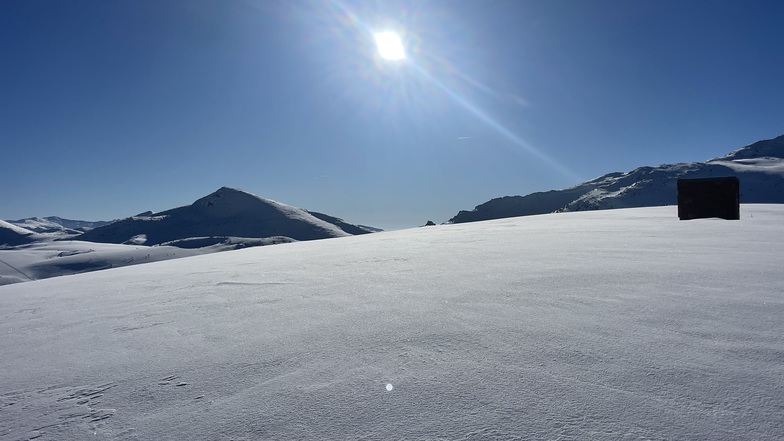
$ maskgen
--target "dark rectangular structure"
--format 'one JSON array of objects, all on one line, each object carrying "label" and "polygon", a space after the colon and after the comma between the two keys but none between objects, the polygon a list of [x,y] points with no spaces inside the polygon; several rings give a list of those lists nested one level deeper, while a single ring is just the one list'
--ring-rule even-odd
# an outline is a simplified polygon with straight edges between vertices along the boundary
[{"label": "dark rectangular structure", "polygon": [[678,215],[680,220],[686,220],[704,218],[718,218],[730,220],[739,220],[740,216],[739,201],[739,179],[735,177],[718,177],[716,178],[682,179],[677,180],[678,198]]}]

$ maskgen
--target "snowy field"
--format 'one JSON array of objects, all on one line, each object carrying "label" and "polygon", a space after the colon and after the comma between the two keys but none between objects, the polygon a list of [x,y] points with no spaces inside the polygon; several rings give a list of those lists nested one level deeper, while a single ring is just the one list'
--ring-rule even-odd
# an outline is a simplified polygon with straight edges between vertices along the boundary
[{"label": "snowy field", "polygon": [[154,262],[217,252],[234,250],[246,247],[270,245],[293,242],[290,238],[277,236],[265,238],[218,237],[213,236],[178,240],[154,246],[101,243],[70,240],[44,240],[9,248],[0,248],[0,285],[16,283],[75,274]]},{"label": "snowy field", "polygon": [[119,244],[109,244],[79,241],[56,241],[48,240],[6,249],[0,249],[0,285],[4,285],[34,280],[133,265],[201,254],[200,250],[184,249],[171,246],[148,247]]},{"label": "snowy field", "polygon": [[321,440],[442,439],[447,440],[584,439],[781,440],[784,430],[784,205],[743,205],[740,221],[704,220],[678,222],[675,207],[566,213],[441,226],[241,250],[0,286],[0,440]]}]

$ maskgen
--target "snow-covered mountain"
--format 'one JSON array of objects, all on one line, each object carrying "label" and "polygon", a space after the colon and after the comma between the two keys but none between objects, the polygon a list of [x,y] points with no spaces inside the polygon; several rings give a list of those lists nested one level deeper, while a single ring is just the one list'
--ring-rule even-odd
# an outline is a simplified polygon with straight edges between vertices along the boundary
[{"label": "snow-covered mountain", "polygon": [[[120,221],[102,222],[73,221],[56,217],[22,219],[14,223],[0,221],[0,285],[121,267],[251,247],[289,243],[306,240],[364,234],[381,231],[370,227],[352,225],[339,218],[316,212],[310,212],[256,196],[240,190],[224,187],[190,205],[158,213],[146,212]],[[29,225],[34,231],[17,226]],[[72,228],[81,228],[89,231],[77,231]]]},{"label": "snow-covered mountain", "polygon": [[1,220],[0,221],[0,248],[5,247],[11,247],[30,243],[42,238],[43,237],[39,234],[11,223]]},{"label": "snow-covered mountain", "polygon": [[730,176],[737,176],[740,181],[740,203],[784,203],[784,135],[776,138],[757,142],[720,157],[703,162],[668,164],[652,167],[641,167],[627,173],[619,172],[611,173],[567,189],[533,193],[525,196],[509,196],[492,199],[470,211],[461,211],[446,223],[459,223],[547,213],[558,211],[577,211],[671,205],[677,204],[677,180],[681,178],[696,178]]},{"label": "snow-covered mountain", "polygon": [[679,222],[676,206],[550,214],[477,223],[438,226],[241,250],[4,286],[0,288],[0,437],[7,441],[140,440],[732,440],[779,441],[784,439],[784,335],[782,331],[784,272],[784,205],[743,205],[739,222],[710,219]]},{"label": "snow-covered mountain", "polygon": [[18,226],[37,233],[57,235],[70,236],[81,234],[92,229],[110,224],[113,221],[88,221],[67,219],[55,216],[50,216],[46,217],[35,217],[16,220],[9,220],[8,222]]},{"label": "snow-covered mountain", "polygon": [[74,238],[77,240],[108,243],[131,243],[139,245],[154,245],[198,238],[204,239],[233,237],[252,238],[265,238],[279,236],[299,241],[348,236],[355,233],[344,231],[350,227],[359,228],[334,217],[315,213],[324,218],[339,221],[341,225],[336,225],[302,209],[264,198],[233,188],[223,187],[215,192],[196,201],[191,205],[156,213],[147,212],[94,229]]}]

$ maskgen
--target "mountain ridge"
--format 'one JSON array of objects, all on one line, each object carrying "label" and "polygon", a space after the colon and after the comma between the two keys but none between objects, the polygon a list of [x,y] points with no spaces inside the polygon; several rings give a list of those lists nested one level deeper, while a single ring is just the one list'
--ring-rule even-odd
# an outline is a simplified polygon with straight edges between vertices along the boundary
[{"label": "mountain ridge", "polygon": [[740,203],[784,203],[784,134],[773,139],[758,141],[719,157],[700,162],[667,164],[639,167],[629,172],[612,172],[565,189],[533,193],[523,196],[505,196],[492,199],[477,206],[472,210],[462,210],[445,223],[460,223],[568,211],[578,211],[670,205],[677,204],[677,179],[728,176],[737,176],[741,183]]},{"label": "mountain ridge", "polygon": [[148,212],[117,221],[111,224],[91,230],[72,239],[95,242],[112,243],[130,243],[149,245],[154,245],[192,238],[217,236],[250,238],[283,237],[295,240],[312,240],[347,236],[352,235],[338,226],[318,218],[305,210],[259,196],[231,187],[222,187],[216,191],[199,199],[190,205],[175,208],[156,213]]},{"label": "mountain ridge", "polygon": [[45,217],[33,217],[14,220],[8,220],[7,222],[33,232],[43,234],[63,236],[73,236],[81,234],[92,229],[110,224],[115,221],[89,221],[68,219],[55,216],[49,216]]},{"label": "mountain ridge", "polygon": [[0,247],[9,246],[15,246],[28,244],[41,238],[41,235],[32,231],[6,221],[0,220]]}]

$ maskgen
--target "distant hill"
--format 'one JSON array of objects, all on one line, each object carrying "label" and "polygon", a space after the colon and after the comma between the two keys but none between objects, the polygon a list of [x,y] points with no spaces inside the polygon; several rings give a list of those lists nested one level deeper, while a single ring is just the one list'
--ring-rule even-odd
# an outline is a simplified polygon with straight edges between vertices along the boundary
[{"label": "distant hill", "polygon": [[233,188],[224,187],[188,206],[155,213],[148,211],[119,221],[103,222],[69,220],[58,217],[30,218],[13,221],[0,221],[0,285],[147,263],[244,248],[370,233],[382,230],[369,227],[349,224],[342,219],[322,213],[311,212],[267,199]]},{"label": "distant hill", "polygon": [[727,176],[737,176],[740,181],[740,203],[784,203],[784,135],[773,139],[756,142],[721,157],[702,162],[667,164],[654,167],[641,167],[627,173],[619,172],[611,173],[567,189],[533,193],[525,196],[507,196],[493,199],[480,205],[469,211],[461,211],[446,223],[459,223],[549,213],[559,211],[577,211],[671,205],[677,204],[677,180],[681,178],[697,178]]},{"label": "distant hill", "polygon": [[36,233],[71,236],[81,234],[92,229],[110,224],[112,221],[89,221],[65,219],[55,216],[47,217],[35,217],[16,220],[9,220],[8,222]]},{"label": "distant hill", "polygon": [[156,213],[149,212],[127,218],[89,231],[72,239],[86,241],[108,243],[130,243],[140,245],[154,245],[194,238],[217,237],[265,238],[276,236],[300,241],[348,236],[354,234],[344,230],[357,228],[331,216],[319,214],[322,218],[339,220],[342,227],[323,220],[308,211],[254,195],[235,188],[223,187],[215,192],[196,201],[191,205]]},{"label": "distant hill", "polygon": [[61,225],[65,228],[84,231],[90,230],[107,225],[115,221],[116,220],[108,221],[90,221],[66,219],[55,216],[43,217],[43,219]]},{"label": "distant hill", "polygon": [[40,235],[34,232],[10,223],[5,221],[0,220],[0,247],[11,247],[30,243],[40,239]]}]

